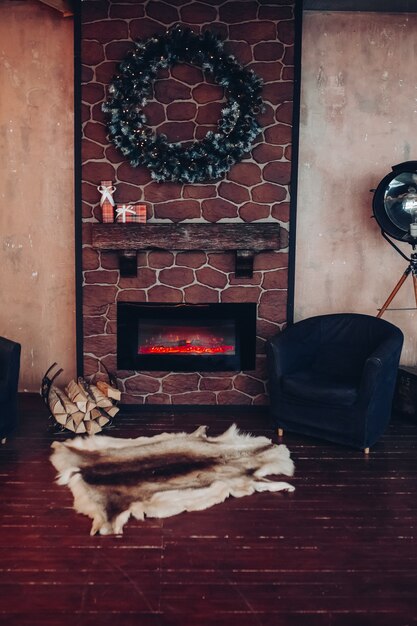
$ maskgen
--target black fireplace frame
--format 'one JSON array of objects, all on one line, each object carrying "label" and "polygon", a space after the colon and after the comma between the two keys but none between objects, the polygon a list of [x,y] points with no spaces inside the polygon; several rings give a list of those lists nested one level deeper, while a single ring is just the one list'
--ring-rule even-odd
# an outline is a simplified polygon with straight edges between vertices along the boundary
[{"label": "black fireplace frame", "polygon": [[[117,302],[117,366],[118,370],[139,371],[175,371],[180,372],[203,371],[239,371],[255,369],[256,351],[256,327],[257,303],[224,303],[190,304]],[[234,320],[236,327],[236,345],[235,354],[205,355],[151,355],[137,354],[139,319],[149,320],[160,319],[165,317],[171,321],[194,320],[199,317],[203,320]]]}]

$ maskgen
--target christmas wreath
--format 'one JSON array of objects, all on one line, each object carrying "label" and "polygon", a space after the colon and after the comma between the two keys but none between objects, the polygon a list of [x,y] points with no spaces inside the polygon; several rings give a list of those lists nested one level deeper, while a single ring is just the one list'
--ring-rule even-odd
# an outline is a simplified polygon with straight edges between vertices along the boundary
[{"label": "christmas wreath", "polygon": [[[138,41],[119,66],[119,74],[115,76],[109,86],[109,98],[103,105],[103,111],[109,115],[108,127],[111,140],[133,166],[145,165],[151,172],[152,178],[158,182],[173,181],[184,183],[202,182],[220,178],[249,151],[260,129],[256,116],[263,108],[261,95],[262,81],[252,70],[248,70],[238,63],[234,57],[225,53],[220,39],[207,30],[201,35],[193,33],[190,29],[177,26],[163,34],[153,37],[144,42]],[[203,139],[186,144],[169,142],[164,134],[156,132],[148,126],[144,108],[152,94],[152,86],[159,70],[183,63],[194,65],[211,75],[215,82],[225,89],[226,101],[215,132],[209,131]]]}]

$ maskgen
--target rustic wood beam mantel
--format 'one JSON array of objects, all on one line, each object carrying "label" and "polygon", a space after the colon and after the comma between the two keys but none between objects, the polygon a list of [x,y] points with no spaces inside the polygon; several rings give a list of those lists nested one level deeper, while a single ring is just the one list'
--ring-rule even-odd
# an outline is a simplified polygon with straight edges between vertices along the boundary
[{"label": "rustic wood beam mantel", "polygon": [[92,245],[94,249],[118,251],[121,275],[126,276],[136,275],[137,270],[136,255],[137,251],[157,249],[172,251],[188,251],[192,250],[211,251],[235,251],[236,257],[236,277],[251,277],[253,273],[253,263],[255,254],[262,251],[280,249],[280,228],[278,223],[264,222],[262,223],[222,223],[142,224],[131,223],[127,224],[94,224],[92,228]]}]

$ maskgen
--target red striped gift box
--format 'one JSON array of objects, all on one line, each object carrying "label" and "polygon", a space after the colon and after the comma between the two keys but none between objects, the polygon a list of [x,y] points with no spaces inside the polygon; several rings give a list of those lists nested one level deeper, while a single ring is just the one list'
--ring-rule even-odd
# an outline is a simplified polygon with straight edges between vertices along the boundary
[{"label": "red striped gift box", "polygon": [[116,211],[116,222],[121,223],[146,223],[147,213],[145,204],[117,204]]}]

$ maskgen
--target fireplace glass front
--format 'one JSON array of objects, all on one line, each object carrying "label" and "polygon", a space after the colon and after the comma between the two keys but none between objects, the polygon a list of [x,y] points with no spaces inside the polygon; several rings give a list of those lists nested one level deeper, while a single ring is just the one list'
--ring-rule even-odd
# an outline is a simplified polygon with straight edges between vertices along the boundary
[{"label": "fireplace glass front", "polygon": [[118,369],[138,370],[185,371],[204,371],[253,369],[255,365],[256,321],[256,303],[231,304],[175,305],[164,304],[118,303],[117,312],[117,321]]}]

